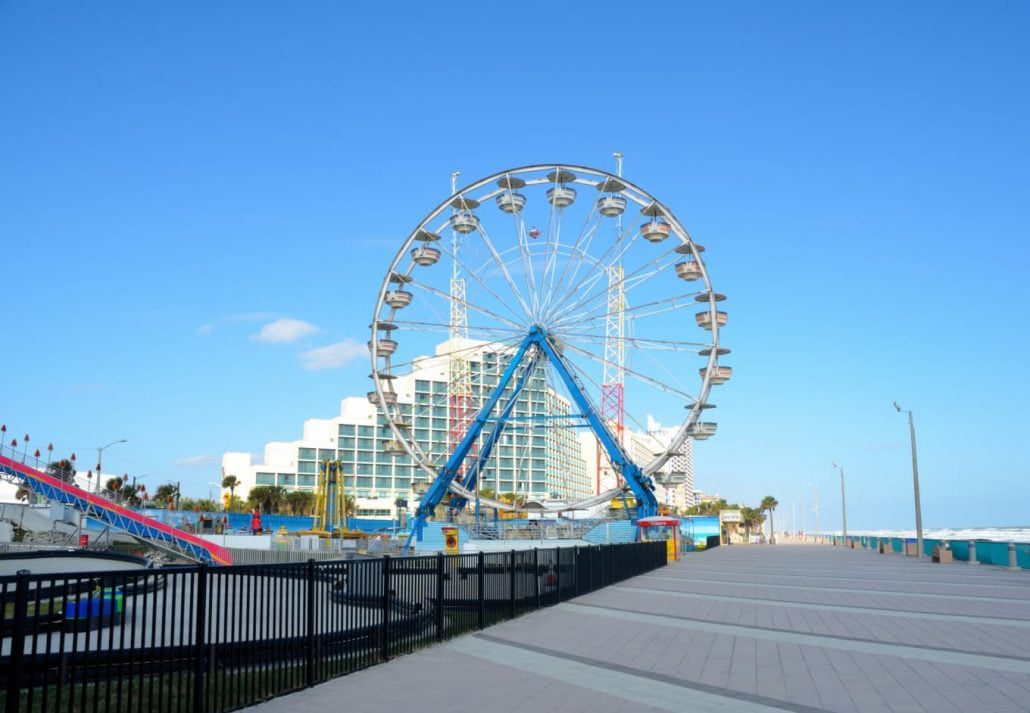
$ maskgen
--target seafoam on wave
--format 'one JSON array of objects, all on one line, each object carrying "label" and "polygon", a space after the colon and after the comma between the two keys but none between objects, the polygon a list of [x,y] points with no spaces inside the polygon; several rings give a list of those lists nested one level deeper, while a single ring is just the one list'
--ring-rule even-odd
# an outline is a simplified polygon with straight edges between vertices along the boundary
[{"label": "seafoam on wave", "polygon": [[[962,540],[986,540],[1004,542],[1030,543],[1030,527],[1013,527],[1011,528],[971,528],[949,529],[924,529],[924,538],[931,539]],[[916,536],[915,530],[888,530],[869,530],[849,532],[849,535],[864,535],[871,536],[912,538]]]}]

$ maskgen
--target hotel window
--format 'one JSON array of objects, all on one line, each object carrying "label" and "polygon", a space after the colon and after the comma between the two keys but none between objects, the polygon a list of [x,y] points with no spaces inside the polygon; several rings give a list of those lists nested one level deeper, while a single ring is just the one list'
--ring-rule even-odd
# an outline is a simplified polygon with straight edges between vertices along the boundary
[{"label": "hotel window", "polygon": [[298,472],[305,474],[313,474],[317,472],[316,468],[316,464],[312,461],[300,461],[298,464]]},{"label": "hotel window", "polygon": [[299,448],[298,453],[298,460],[316,460],[315,452],[315,448]]},{"label": "hotel window", "polygon": [[256,473],[256,485],[275,485],[275,474],[271,473],[262,473],[258,472],[260,473]]}]

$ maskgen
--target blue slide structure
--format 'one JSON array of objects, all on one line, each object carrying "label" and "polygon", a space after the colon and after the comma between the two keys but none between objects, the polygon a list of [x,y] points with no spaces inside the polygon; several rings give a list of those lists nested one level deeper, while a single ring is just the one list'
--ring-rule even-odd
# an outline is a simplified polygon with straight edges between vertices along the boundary
[{"label": "blue slide structure", "polygon": [[36,494],[84,513],[87,517],[134,536],[152,542],[156,545],[176,552],[187,558],[209,564],[232,565],[232,555],[226,548],[216,545],[201,538],[140,514],[100,495],[92,493],[74,484],[53,476],[0,453],[0,473],[8,479],[23,483]]}]

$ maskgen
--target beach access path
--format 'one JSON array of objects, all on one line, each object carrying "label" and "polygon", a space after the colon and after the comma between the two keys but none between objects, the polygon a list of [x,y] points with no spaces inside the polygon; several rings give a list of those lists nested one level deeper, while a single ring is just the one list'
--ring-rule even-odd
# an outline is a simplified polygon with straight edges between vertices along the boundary
[{"label": "beach access path", "polygon": [[875,712],[1030,711],[1030,572],[960,563],[941,565],[909,557],[820,545],[782,544],[722,547],[689,555],[665,568],[452,641],[254,707],[261,712],[321,713],[343,709],[370,713],[406,710],[455,713],[659,711],[693,712],[822,711]]}]

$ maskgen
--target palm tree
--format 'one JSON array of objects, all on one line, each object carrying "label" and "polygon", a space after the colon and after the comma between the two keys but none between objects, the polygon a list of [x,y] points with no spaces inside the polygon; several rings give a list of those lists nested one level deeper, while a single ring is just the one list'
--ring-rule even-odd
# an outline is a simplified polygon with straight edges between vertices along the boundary
[{"label": "palm tree", "polygon": [[292,491],[286,494],[285,499],[286,504],[292,515],[311,515],[314,508],[315,502],[315,493],[304,491]]},{"label": "palm tree", "polygon": [[126,504],[133,507],[138,507],[142,505],[142,501],[141,494],[143,486],[141,485],[123,484],[119,490],[119,494],[122,501]]},{"label": "palm tree", "polygon": [[119,477],[108,478],[105,484],[104,488],[114,496],[112,497],[118,498],[121,489],[124,483],[123,479]]},{"label": "palm tree", "polygon": [[169,503],[173,503],[177,493],[177,488],[175,484],[171,483],[166,483],[159,486],[153,497],[157,507],[168,508]]},{"label": "palm tree", "polygon": [[48,474],[65,482],[74,482],[75,470],[72,463],[69,459],[62,459],[48,464],[47,469]]},{"label": "palm tree", "polygon": [[769,495],[763,498],[760,506],[762,510],[768,511],[770,523],[770,543],[774,545],[776,540],[775,533],[775,529],[773,513],[779,503],[774,496]]},{"label": "palm tree", "polygon": [[248,502],[250,506],[265,513],[272,514],[278,513],[286,495],[286,489],[282,486],[257,486],[252,488],[248,496]]},{"label": "palm tree", "polygon": [[223,478],[221,482],[221,487],[229,490],[229,496],[230,494],[229,502],[232,503],[235,494],[235,490],[240,484],[239,479],[234,475],[228,475]]},{"label": "palm tree", "polygon": [[760,510],[745,506],[740,509],[741,517],[741,523],[744,527],[749,540],[752,527],[761,525],[764,520],[764,516]]}]

